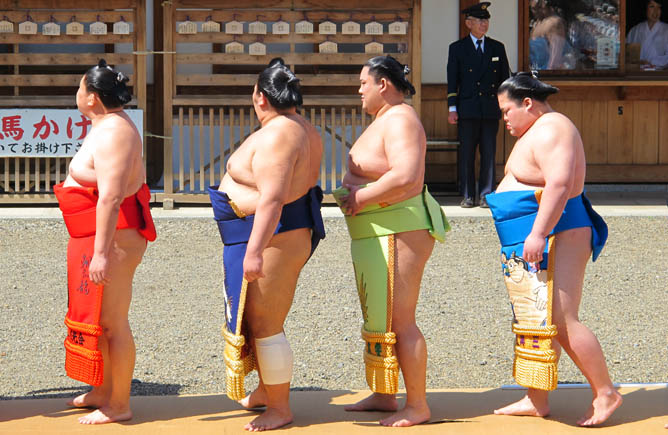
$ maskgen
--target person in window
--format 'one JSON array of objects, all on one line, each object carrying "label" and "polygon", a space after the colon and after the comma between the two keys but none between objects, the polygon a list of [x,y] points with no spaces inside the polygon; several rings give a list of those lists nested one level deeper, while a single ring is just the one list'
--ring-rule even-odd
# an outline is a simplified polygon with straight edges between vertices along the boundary
[{"label": "person in window", "polygon": [[530,40],[530,65],[537,70],[552,70],[575,69],[575,59],[572,47],[567,40],[567,24],[559,8],[549,0],[531,0],[530,5],[533,21]]},{"label": "person in window", "polygon": [[631,44],[636,43],[641,45],[640,57],[641,63],[651,68],[665,68],[668,64],[668,24],[660,21],[662,4],[662,0],[646,0],[646,14],[647,20],[640,23],[633,27],[628,34],[627,39],[627,43]]}]

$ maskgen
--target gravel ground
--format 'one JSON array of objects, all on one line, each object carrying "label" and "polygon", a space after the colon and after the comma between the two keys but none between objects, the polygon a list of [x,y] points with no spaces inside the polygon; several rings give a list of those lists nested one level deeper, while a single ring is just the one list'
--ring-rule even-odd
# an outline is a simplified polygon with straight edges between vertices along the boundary
[{"label": "gravel ground", "polygon": [[[150,245],[136,275],[130,318],[137,346],[137,357],[132,394],[145,395],[223,393],[224,387],[221,286],[221,244],[214,222],[209,219],[164,219],[157,219],[158,240]],[[417,317],[427,341],[429,354],[427,388],[495,387],[512,383],[512,334],[510,330],[510,312],[498,262],[498,243],[491,218],[452,218],[452,228],[444,245],[437,243],[424,275]],[[63,320],[66,310],[65,256],[67,233],[63,222],[55,219],[1,219],[0,224],[0,311],[3,319],[0,329],[0,399],[9,399],[69,396],[86,388],[83,384],[65,377],[63,340],[66,333]],[[664,309],[668,284],[668,269],[666,265],[668,223],[665,217],[609,217],[610,239],[598,262],[589,264],[580,318],[596,333],[604,350],[613,382],[667,382],[668,343]],[[294,389],[365,389],[360,332],[361,320],[349,252],[349,240],[343,218],[326,219],[327,236],[302,272],[295,298],[285,329],[295,353]],[[566,356],[560,363],[560,382],[587,382]],[[253,377],[246,385],[250,389],[257,380]]]}]

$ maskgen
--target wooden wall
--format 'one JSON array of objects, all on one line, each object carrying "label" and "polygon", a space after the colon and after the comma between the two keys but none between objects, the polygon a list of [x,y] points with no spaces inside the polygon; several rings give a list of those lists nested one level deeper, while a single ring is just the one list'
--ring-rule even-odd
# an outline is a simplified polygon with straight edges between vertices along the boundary
[{"label": "wooden wall", "polygon": [[[587,183],[668,183],[668,82],[628,81],[555,81],[548,81],[560,88],[560,93],[549,99],[553,108],[569,117],[580,131],[585,149],[587,164]],[[446,87],[442,85],[423,85],[422,118],[428,138],[432,140],[457,140],[456,128],[447,123]],[[429,152],[427,158],[427,180],[434,182],[451,182],[456,173],[454,153]],[[502,178],[505,161],[515,141],[500,124],[497,140],[497,179]]]}]

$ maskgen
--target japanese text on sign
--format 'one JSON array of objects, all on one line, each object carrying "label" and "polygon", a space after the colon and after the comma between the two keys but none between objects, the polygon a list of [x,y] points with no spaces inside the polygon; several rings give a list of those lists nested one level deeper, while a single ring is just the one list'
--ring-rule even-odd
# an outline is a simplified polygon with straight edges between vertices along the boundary
[{"label": "japanese text on sign", "polygon": [[[78,110],[64,109],[1,109],[0,114],[0,157],[72,157],[80,148],[92,125],[90,120],[82,115]],[[143,115],[141,110],[125,110],[141,134],[143,130]]]}]

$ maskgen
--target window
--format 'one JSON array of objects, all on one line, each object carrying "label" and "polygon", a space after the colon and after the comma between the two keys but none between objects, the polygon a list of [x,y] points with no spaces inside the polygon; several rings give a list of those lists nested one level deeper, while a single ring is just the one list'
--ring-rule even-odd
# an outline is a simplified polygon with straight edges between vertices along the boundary
[{"label": "window", "polygon": [[527,45],[528,57],[527,67],[536,70],[544,70],[556,72],[577,72],[598,71],[619,72],[621,46],[619,0],[528,0],[528,41]]},{"label": "window", "polygon": [[660,1],[653,0],[627,1],[626,30],[626,68],[629,73],[666,70],[668,66],[668,25],[665,21],[665,15],[666,11],[662,10]]}]

